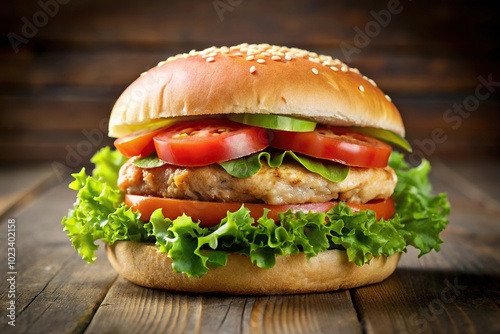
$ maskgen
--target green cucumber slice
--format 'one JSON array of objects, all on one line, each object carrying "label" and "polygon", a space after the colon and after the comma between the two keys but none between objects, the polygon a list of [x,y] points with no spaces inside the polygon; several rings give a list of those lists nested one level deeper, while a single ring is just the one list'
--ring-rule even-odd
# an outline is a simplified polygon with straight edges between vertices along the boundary
[{"label": "green cucumber slice", "polygon": [[316,122],[289,116],[278,115],[272,114],[231,114],[227,117],[233,121],[249,125],[261,127],[269,129],[288,131],[302,132],[306,132],[313,131],[316,126]]},{"label": "green cucumber slice", "polygon": [[380,129],[367,127],[351,127],[352,130],[365,134],[369,135],[375,138],[399,147],[409,152],[412,152],[412,148],[410,143],[406,139],[395,133],[391,131],[387,130]]}]

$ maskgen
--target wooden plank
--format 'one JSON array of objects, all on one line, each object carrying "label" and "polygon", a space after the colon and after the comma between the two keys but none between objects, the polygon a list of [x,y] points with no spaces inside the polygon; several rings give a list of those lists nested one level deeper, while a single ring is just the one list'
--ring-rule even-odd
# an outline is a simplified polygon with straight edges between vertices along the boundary
[{"label": "wooden plank", "polygon": [[[92,129],[98,129],[105,134],[107,133],[107,123],[114,101],[119,93],[111,94],[105,97],[98,97],[99,91],[92,92],[90,97],[80,89],[75,87],[72,91],[78,91],[78,96],[68,96],[69,88],[61,89],[50,97],[48,92],[40,94],[33,94],[25,93],[21,95],[17,95],[0,96],[0,104],[2,107],[2,112],[0,115],[0,129],[3,131],[12,131],[7,135],[12,135],[15,131],[32,132],[30,131],[61,132],[82,132],[85,128],[88,132]],[[9,136],[5,136],[2,141],[7,140]]]},{"label": "wooden plank", "polygon": [[[500,161],[496,160],[494,155],[489,158],[480,161],[467,159],[452,160],[448,162],[436,159],[432,161],[432,172],[433,182],[437,187],[436,191],[443,191],[446,189],[450,194],[451,200],[459,202],[454,207],[461,211],[456,217],[456,221],[464,218],[475,222],[474,226],[468,225],[469,229],[475,229],[484,224],[493,230],[498,231],[500,227],[497,223],[499,219],[498,215],[500,212],[500,198],[496,195],[499,188],[497,174],[500,167]],[[463,171],[471,168],[474,165],[475,171],[469,171],[469,174],[462,174]],[[480,211],[486,214],[484,218],[474,219],[474,216],[481,216]],[[492,188],[491,192],[487,190]]]},{"label": "wooden plank", "polygon": [[360,333],[360,326],[348,292],[344,291],[321,294],[310,294],[290,296],[270,296],[254,297],[187,294],[141,288],[120,277],[113,285],[98,311],[87,329],[89,333],[107,331],[123,333],[136,333],[140,331],[178,333],[235,333],[275,332],[298,333],[330,333],[333,327],[341,333]]},{"label": "wooden plank", "polygon": [[13,211],[16,206],[20,207],[35,196],[52,185],[55,177],[50,167],[46,164],[40,164],[28,165],[8,165],[0,166],[0,217],[3,217],[9,211]]},{"label": "wooden plank", "polygon": [[45,52],[34,57],[20,57],[14,54],[6,53],[0,54],[0,58],[5,66],[0,77],[0,83],[5,86],[29,86],[39,87],[51,85],[101,86],[99,87],[119,86],[123,89],[143,72],[169,56],[169,52],[161,53],[109,51],[76,52]]},{"label": "wooden plank", "polygon": [[[100,148],[104,146],[112,146],[113,139],[104,134],[95,141],[85,135],[84,130],[95,131],[95,127],[88,129],[82,129],[82,131],[61,132],[32,131],[24,135],[22,140],[18,140],[15,133],[7,131],[0,135],[0,140],[4,140],[0,143],[0,148],[4,153],[0,161],[15,161],[19,163],[29,163],[34,161],[45,162],[58,162],[64,165],[63,170],[71,170],[84,164],[88,163],[93,154]],[[9,133],[13,135],[8,136]]]},{"label": "wooden plank", "polygon": [[381,284],[357,289],[354,294],[354,301],[366,329],[366,333],[496,333],[500,330],[499,311],[499,293],[500,285],[496,276],[481,276],[443,271],[433,271],[421,269],[398,269],[395,274]]},{"label": "wooden plank", "polygon": [[[450,163],[442,163],[444,171],[441,174],[454,180],[453,185],[465,195],[477,202],[481,202],[486,206],[497,209],[500,208],[500,188],[496,182],[500,168],[500,162],[497,155],[492,154],[488,159],[484,159],[479,163],[474,159],[464,159],[458,162]],[[465,183],[469,184],[466,186],[459,186]]]},{"label": "wooden plank", "polygon": [[154,332],[183,333],[196,333],[200,331],[201,297],[182,294],[172,294],[161,291],[139,287],[128,282],[120,277],[111,288],[98,311],[87,329],[89,333],[111,332],[122,333]]},{"label": "wooden plank", "polygon": [[314,294],[309,294],[290,296],[282,296],[260,297],[256,299],[250,322],[252,326],[249,332],[254,333],[270,332],[275,333],[331,333],[333,329],[339,333],[360,333],[361,329],[356,312],[352,304],[350,295],[348,291],[339,291],[330,293]]},{"label": "wooden plank", "polygon": [[[62,183],[42,194],[36,194],[29,203],[24,203],[23,207],[9,214],[7,218],[16,219],[16,238],[15,245],[16,251],[15,268],[9,270],[16,272],[15,299],[9,297],[7,274],[3,271],[0,287],[0,300],[5,301],[15,300],[16,312],[16,329],[20,332],[42,332],[49,333],[80,332],[85,328],[116,276],[104,257],[102,250],[98,254],[101,259],[95,265],[86,265],[75,252],[62,229],[60,221],[75,200],[75,193],[67,189],[67,185]],[[0,332],[5,333],[12,328],[3,320],[0,324]],[[7,251],[0,253],[0,263],[7,264]],[[1,230],[6,229],[6,224],[2,221]]]},{"label": "wooden plank", "polygon": [[[49,265],[43,268],[39,267],[43,264],[39,260],[35,270],[25,270],[26,274],[31,273],[36,279],[37,289],[27,289],[23,286],[32,286],[32,282],[24,276],[19,276],[18,285],[23,296],[19,300],[27,302],[19,312],[16,321],[16,329],[26,332],[63,333],[82,332],[88,325],[98,306],[105,296],[116,275],[105,259],[103,252],[98,252],[101,260],[91,265],[87,265],[73,253],[64,260],[60,254],[57,260],[62,262],[60,268],[55,268]],[[37,273],[41,270],[50,271],[53,276],[44,281]],[[62,252],[67,254],[71,249],[66,243]]]},{"label": "wooden plank", "polygon": [[[387,10],[387,1],[377,1],[353,6],[346,1],[311,3],[306,2],[290,5],[284,0],[269,2],[255,1],[233,5],[219,16],[212,2],[200,1],[185,3],[180,2],[150,1],[146,7],[135,3],[121,4],[118,10],[115,2],[101,2],[94,0],[83,3],[74,2],[59,6],[58,15],[51,19],[49,24],[41,29],[33,44],[40,40],[47,44],[51,41],[59,43],[73,43],[90,46],[101,46],[121,44],[145,46],[181,43],[188,41],[205,43],[209,41],[216,44],[258,40],[277,41],[287,44],[301,43],[318,44],[337,44],[341,41],[352,41],[355,34],[354,27],[364,29],[368,22],[375,21],[373,12]],[[452,7],[440,3],[430,8],[417,3],[401,3],[401,11],[391,16],[390,20],[370,42],[370,47],[378,45],[415,45],[418,52],[441,50],[450,45],[460,45],[466,53],[479,58],[483,49],[478,45],[491,46],[490,40],[494,39],[499,24],[492,11],[485,10],[483,6],[473,6],[459,2]],[[9,20],[10,31],[19,32],[22,24],[21,17],[30,17],[41,8],[34,3],[30,5],[13,4],[2,17]],[[469,48],[471,40],[477,42],[478,48]],[[477,35],[476,29],[480,29],[482,33]],[[85,18],[81,23],[77,17]],[[133,19],[134,25],[127,24]],[[456,29],[448,29],[451,25]]]},{"label": "wooden plank", "polygon": [[[189,52],[188,48],[180,49],[176,47],[159,52],[151,52],[102,50],[86,52],[79,51],[69,52],[45,52],[34,57],[20,56],[9,53],[0,53],[0,61],[5,65],[3,70],[0,74],[0,84],[7,89],[25,86],[39,88],[52,85],[61,85],[95,87],[119,87],[123,89],[134,80],[144,71],[157,65],[158,62],[178,53]],[[389,92],[422,93],[456,93],[460,92],[473,93],[477,83],[476,77],[480,74],[486,75],[500,68],[500,64],[496,62],[491,62],[487,73],[482,73],[477,71],[463,60],[445,57],[435,57],[431,59],[407,54],[376,55],[366,50],[348,64],[358,68],[364,74],[374,79],[380,87]],[[337,57],[345,61],[345,57],[338,48],[331,48],[313,47],[314,51]]]}]

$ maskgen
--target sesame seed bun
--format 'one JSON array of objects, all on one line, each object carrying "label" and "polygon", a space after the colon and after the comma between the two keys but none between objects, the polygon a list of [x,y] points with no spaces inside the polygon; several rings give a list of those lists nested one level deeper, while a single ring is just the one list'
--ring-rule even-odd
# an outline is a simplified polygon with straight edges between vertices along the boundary
[{"label": "sesame seed bun", "polygon": [[118,99],[111,113],[109,125],[109,136],[114,137],[124,136],[141,127],[165,118],[184,116],[211,116],[238,113],[273,114],[294,116],[313,120],[319,123],[346,126],[364,126],[390,130],[404,137],[405,131],[400,114],[387,95],[382,92],[371,79],[361,75],[358,70],[349,67],[336,59],[303,50],[265,44],[255,45],[242,44],[234,47],[211,48],[201,51],[194,51],[169,58],[143,74],[128,87]]},{"label": "sesame seed bun", "polygon": [[260,294],[292,294],[330,291],[357,287],[380,282],[393,273],[399,260],[400,254],[396,254],[389,257],[380,257],[372,259],[370,263],[360,266],[348,261],[346,251],[336,250],[321,251],[317,256],[307,260],[304,254],[277,257],[276,265],[270,269],[261,269],[252,264],[247,256],[230,254],[227,265],[210,270],[200,278],[188,278],[185,274],[174,273],[171,266],[171,260],[166,253],[160,253],[155,245],[128,241],[121,241],[105,248],[109,261],[117,272],[128,280],[138,285],[153,288],[201,293],[216,292],[220,293],[253,295]]}]

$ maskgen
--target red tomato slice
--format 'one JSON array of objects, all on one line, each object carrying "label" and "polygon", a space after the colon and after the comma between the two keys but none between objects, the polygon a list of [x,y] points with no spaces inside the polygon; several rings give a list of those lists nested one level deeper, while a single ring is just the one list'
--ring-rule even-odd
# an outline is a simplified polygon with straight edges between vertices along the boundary
[{"label": "red tomato slice", "polygon": [[[233,202],[229,203],[209,202],[143,196],[126,194],[124,200],[127,206],[141,213],[141,219],[145,221],[149,221],[151,215],[156,209],[161,208],[164,216],[171,219],[175,219],[183,214],[190,216],[194,222],[200,220],[200,227],[211,227],[217,225],[222,219],[226,217],[228,211],[234,212],[241,208],[242,204],[250,210],[250,215],[256,220],[262,216],[265,208],[269,209],[268,217],[278,222],[278,213],[284,212],[288,210],[308,212],[326,212],[339,203],[337,202],[313,203],[284,205],[272,205],[252,203],[240,203]],[[375,211],[377,220],[381,218],[388,219],[392,217],[395,212],[394,202],[392,197],[386,200],[373,201],[366,204],[355,204],[347,203],[354,211],[365,210],[369,209]]]},{"label": "red tomato slice", "polygon": [[266,130],[256,127],[241,124],[224,119],[206,119],[202,120],[187,121],[168,128],[154,137],[155,148],[159,158],[169,164],[183,166],[203,166],[230,160],[251,154],[265,149],[268,145],[268,139]]},{"label": "red tomato slice", "polygon": [[392,149],[390,145],[366,135],[352,131],[347,128],[342,127],[322,126],[317,126],[315,130],[311,132],[272,131],[270,146],[276,148],[286,150],[290,150],[317,158],[330,160],[351,166],[374,168],[382,168],[387,166],[388,160]]},{"label": "red tomato slice", "polygon": [[125,137],[119,138],[114,141],[114,145],[119,152],[123,155],[129,158],[136,156],[144,157],[155,151],[153,139],[155,135],[162,131],[161,129],[149,132],[134,134]]}]

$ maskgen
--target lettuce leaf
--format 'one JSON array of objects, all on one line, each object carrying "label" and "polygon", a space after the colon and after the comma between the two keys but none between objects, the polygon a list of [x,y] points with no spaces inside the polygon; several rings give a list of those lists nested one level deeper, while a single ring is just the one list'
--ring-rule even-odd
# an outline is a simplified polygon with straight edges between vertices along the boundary
[{"label": "lettuce leaf", "polygon": [[439,252],[442,241],[439,237],[439,233],[445,228],[448,223],[448,216],[450,213],[450,204],[445,193],[441,193],[435,196],[432,195],[432,187],[428,177],[431,167],[429,161],[423,160],[419,166],[412,168],[405,162],[402,154],[391,154],[389,165],[395,170],[398,177],[398,183],[395,190],[394,197],[396,209],[401,222],[405,227],[402,233],[408,245],[411,245],[420,250],[419,257],[429,252],[433,249]]},{"label": "lettuce leaf", "polygon": [[374,257],[404,252],[409,245],[420,250],[420,256],[433,250],[439,251],[442,241],[438,234],[447,226],[450,207],[445,194],[433,196],[428,178],[430,164],[426,161],[415,168],[410,168],[405,162],[402,154],[395,152],[391,155],[390,164],[396,171],[399,181],[394,194],[396,213],[392,219],[376,221],[374,211],[362,211],[354,213],[346,204],[341,203],[326,213],[285,212],[280,214],[280,225],[267,217],[267,212],[256,222],[249,214],[249,210],[243,206],[237,212],[231,212],[217,225],[211,228],[202,228],[188,216],[184,215],[172,220],[164,217],[161,210],[156,210],[148,222],[140,221],[140,213],[135,213],[123,204],[123,196],[116,184],[119,169],[125,160],[116,152],[104,147],[92,160],[97,164],[91,176],[87,175],[84,169],[73,175],[75,179],[69,186],[77,192],[77,202],[61,222],[76,251],[88,262],[94,262],[97,239],[109,244],[122,240],[156,243],[160,252],[167,252],[172,259],[174,271],[186,274],[191,277],[200,277],[212,268],[225,265],[229,253],[238,253],[249,257],[253,264],[261,268],[270,268],[274,266],[277,256],[303,252],[309,258],[327,249],[345,249],[350,261],[360,265],[367,263]]},{"label": "lettuce leaf", "polygon": [[218,163],[224,168],[228,174],[238,178],[247,178],[257,173],[262,166],[261,160],[264,159],[271,168],[277,168],[281,166],[286,155],[299,163],[309,171],[318,174],[332,182],[341,182],[347,177],[349,170],[348,166],[333,162],[317,159],[294,153],[293,151],[288,150],[283,152],[271,152],[264,151],[240,158],[224,162]]},{"label": "lettuce leaf", "polygon": [[84,168],[78,173],[72,174],[75,180],[69,184],[69,188],[77,191],[77,199],[73,207],[62,221],[65,230],[74,247],[86,262],[91,262],[95,261],[95,252],[98,247],[94,241],[99,240],[111,244],[119,240],[128,240],[140,242],[147,241],[154,241],[144,224],[139,219],[139,215],[135,213],[123,203],[123,193],[116,187],[119,168],[126,160],[119,152],[112,151],[107,147],[96,153],[92,160],[96,165],[92,176],[87,175]]},{"label": "lettuce leaf", "polygon": [[158,158],[156,152],[144,157],[136,159],[135,159],[133,163],[139,167],[144,168],[153,168],[160,167],[168,163]]}]

